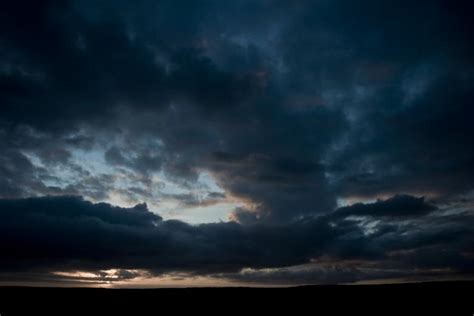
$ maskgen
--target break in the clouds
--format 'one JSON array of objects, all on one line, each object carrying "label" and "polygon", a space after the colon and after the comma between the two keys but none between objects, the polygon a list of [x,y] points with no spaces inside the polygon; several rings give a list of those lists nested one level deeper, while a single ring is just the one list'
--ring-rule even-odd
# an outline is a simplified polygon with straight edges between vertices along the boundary
[{"label": "break in the clouds", "polygon": [[58,1],[6,1],[0,11],[0,171],[1,279],[16,282],[115,282],[184,280],[184,284],[205,278],[211,284],[284,284],[362,282],[375,279],[468,278],[473,271],[474,136],[474,64],[472,4],[467,1],[271,1]]}]

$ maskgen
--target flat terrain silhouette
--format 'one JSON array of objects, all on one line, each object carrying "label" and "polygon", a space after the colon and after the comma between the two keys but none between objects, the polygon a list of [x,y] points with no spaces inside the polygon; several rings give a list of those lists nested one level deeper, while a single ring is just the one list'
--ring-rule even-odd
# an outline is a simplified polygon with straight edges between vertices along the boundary
[{"label": "flat terrain silhouette", "polygon": [[331,315],[327,311],[361,312],[381,315],[389,313],[409,314],[414,311],[441,313],[447,315],[472,315],[474,308],[474,281],[458,281],[456,282],[437,282],[379,285],[330,285],[302,286],[286,288],[186,288],[160,289],[116,289],[94,288],[48,288],[26,287],[0,287],[0,315],[63,314],[79,313],[86,315],[100,313],[149,315],[187,311],[225,314],[237,312],[270,311],[289,311],[296,314],[314,314]]}]

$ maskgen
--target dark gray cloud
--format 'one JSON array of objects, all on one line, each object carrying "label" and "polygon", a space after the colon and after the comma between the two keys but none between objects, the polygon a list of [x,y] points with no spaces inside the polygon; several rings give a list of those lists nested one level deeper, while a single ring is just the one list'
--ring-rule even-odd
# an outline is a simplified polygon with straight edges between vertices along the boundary
[{"label": "dark gray cloud", "polygon": [[[174,12],[173,5],[165,2],[156,6],[146,1],[132,9],[133,13],[123,15],[127,5],[110,7],[90,4],[58,4],[53,2],[37,4],[36,27],[25,24],[25,28],[16,29],[17,21],[5,20],[5,33],[10,27],[17,35],[5,34],[5,48],[13,55],[24,55],[24,59],[43,68],[44,77],[32,85],[36,87],[30,94],[18,87],[18,94],[7,93],[2,117],[7,126],[25,124],[40,130],[60,129],[64,133],[73,133],[86,123],[87,129],[116,128],[116,114],[127,108],[132,109],[131,116],[141,115],[135,111],[145,111],[145,118],[126,122],[115,131],[133,139],[159,138],[164,144],[158,153],[149,145],[138,147],[130,140],[120,148],[111,145],[104,156],[109,164],[130,168],[144,175],[162,169],[171,177],[196,180],[198,170],[210,170],[223,187],[237,197],[255,202],[263,219],[281,221],[335,207],[335,196],[328,190],[323,169],[319,165],[323,150],[340,132],[345,120],[340,111],[323,107],[300,113],[287,104],[286,95],[279,82],[278,58],[269,53],[267,45],[259,47],[250,36],[241,44],[238,39],[250,34],[205,34],[223,21],[215,21],[221,13],[212,2],[180,12],[180,21],[187,22],[168,29],[184,40],[178,41],[158,27],[160,23],[172,23],[165,18],[151,27],[148,14],[165,8]],[[67,158],[68,151],[38,152],[41,157],[52,159],[52,164]],[[237,164],[224,164],[215,153],[240,157]],[[29,19],[30,15],[22,16],[22,5],[12,5],[7,8],[11,15]],[[25,79],[8,72],[5,80],[12,83]],[[21,62],[5,61],[9,65]],[[145,21],[136,17],[146,15]],[[241,4],[250,9],[252,4]],[[228,32],[241,32],[237,28]],[[230,15],[229,7],[223,10]],[[150,34],[149,27],[157,32]],[[231,58],[224,61],[219,56]],[[212,17],[203,21],[202,16]]]},{"label": "dark gray cloud", "polygon": [[[262,276],[258,269],[275,268],[267,273],[285,274],[315,274],[307,280],[322,282],[332,280],[339,282],[347,282],[350,275],[355,280],[364,279],[358,275],[360,267],[377,267],[380,271],[368,278],[411,275],[415,269],[419,269],[421,274],[446,269],[451,273],[461,275],[472,272],[472,214],[468,214],[438,218],[422,217],[423,230],[418,225],[399,222],[377,224],[370,233],[360,223],[342,218],[336,219],[326,216],[305,219],[288,224],[275,226],[261,225],[242,226],[235,223],[204,224],[196,226],[177,221],[162,221],[160,217],[148,211],[146,205],[139,205],[128,209],[116,207],[103,203],[93,204],[78,197],[46,197],[15,200],[0,200],[1,267],[3,271],[50,273],[57,271],[69,271],[145,270],[152,275],[182,271],[194,275],[208,275],[231,278],[248,277],[247,272],[255,273],[256,283]],[[370,205],[372,209],[380,208],[382,212],[388,208],[381,203],[393,203],[394,199]],[[313,268],[303,267],[284,268],[313,263]],[[342,272],[338,281],[336,270],[339,264]],[[399,272],[382,272],[391,267]],[[407,208],[413,203],[406,198]],[[439,252],[444,255],[434,260]],[[404,205],[400,202],[396,202],[401,209]],[[295,283],[302,279],[295,276]],[[323,278],[325,269],[329,273]]]},{"label": "dark gray cloud", "polygon": [[[107,267],[113,258],[120,266],[164,270],[236,270],[247,267],[260,268],[305,264],[313,256],[380,258],[388,266],[387,252],[408,251],[411,258],[405,262],[460,267],[467,244],[457,241],[451,252],[439,245],[467,238],[469,231],[460,223],[461,215],[443,213],[464,211],[469,223],[474,184],[473,115],[474,67],[472,3],[465,1],[321,1],[200,1],[192,4],[187,1],[36,1],[20,0],[4,4],[0,13],[0,196],[9,207],[29,208],[25,203],[75,204],[73,214],[89,214],[67,219],[47,211],[44,227],[35,227],[37,233],[64,234],[64,239],[88,241],[87,233],[105,238],[93,246],[94,255],[69,252],[53,245],[43,251],[49,256]],[[49,195],[79,195],[92,200],[127,204],[144,201],[164,209],[174,202],[184,209],[214,206],[228,201],[237,204],[230,218],[236,222],[194,226],[180,222],[156,220],[143,206],[134,211],[89,203],[72,197],[25,200],[20,199]],[[337,209],[338,203],[383,199],[371,204],[357,204]],[[11,248],[5,265],[29,261],[14,257]],[[115,213],[128,214],[123,223],[112,222]],[[20,238],[20,227],[10,226],[11,238]],[[444,252],[447,262],[437,264],[436,252]],[[58,228],[57,221],[74,226],[68,231]],[[424,234],[413,225],[428,225]],[[43,259],[32,256],[31,262],[41,263]],[[122,256],[127,250],[137,256]],[[37,214],[37,206],[27,217]],[[205,258],[219,258],[214,263]]]},{"label": "dark gray cloud", "polygon": [[336,216],[341,216],[345,217],[350,216],[361,216],[384,217],[410,217],[423,216],[437,209],[432,205],[425,203],[423,197],[419,198],[407,195],[398,195],[384,201],[379,201],[369,204],[358,203],[353,205],[339,208],[334,214]]}]

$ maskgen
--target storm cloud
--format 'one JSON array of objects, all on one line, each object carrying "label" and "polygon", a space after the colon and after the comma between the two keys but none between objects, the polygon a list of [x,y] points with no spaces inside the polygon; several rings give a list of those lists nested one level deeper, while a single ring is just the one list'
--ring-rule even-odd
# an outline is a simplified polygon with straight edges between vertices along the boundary
[{"label": "storm cloud", "polygon": [[[21,274],[39,270],[45,274],[64,271],[108,271],[114,269],[121,271],[147,271],[152,275],[181,272],[193,275],[205,275],[236,280],[254,275],[256,283],[263,273],[270,279],[274,276],[276,281],[285,276],[297,275],[295,280],[288,279],[285,283],[301,282],[301,274],[308,275],[307,281],[323,283],[333,280],[341,283],[347,278],[361,279],[359,267],[378,267],[375,276],[368,277],[410,276],[415,268],[421,274],[430,274],[436,269],[450,269],[449,274],[472,273],[472,248],[474,241],[471,232],[473,215],[462,214],[437,218],[423,217],[420,221],[427,229],[420,229],[415,225],[393,220],[393,223],[363,223],[341,217],[335,220],[329,216],[309,218],[284,225],[260,225],[244,226],[234,223],[203,224],[196,226],[173,220],[165,221],[149,211],[145,205],[138,205],[132,208],[118,208],[105,203],[92,204],[80,197],[47,197],[0,201],[1,233],[1,266],[3,270]],[[364,206],[371,211],[378,210],[382,212],[393,207],[400,209],[413,207],[409,198],[402,200],[393,199]],[[434,261],[429,260],[441,252],[443,256]],[[336,272],[339,268],[343,272],[338,281]],[[441,218],[444,225],[449,224],[449,228],[441,230]]]},{"label": "storm cloud", "polygon": [[[3,3],[0,15],[0,189],[2,270],[45,271],[124,269],[116,275],[142,269],[154,274],[179,273],[269,283],[272,279],[287,283],[355,281],[389,276],[397,278],[423,270],[429,275],[472,272],[472,214],[474,179],[474,142],[473,107],[474,79],[472,2],[466,1],[334,1],[180,1],[15,1]],[[379,271],[371,276],[361,266]]]}]

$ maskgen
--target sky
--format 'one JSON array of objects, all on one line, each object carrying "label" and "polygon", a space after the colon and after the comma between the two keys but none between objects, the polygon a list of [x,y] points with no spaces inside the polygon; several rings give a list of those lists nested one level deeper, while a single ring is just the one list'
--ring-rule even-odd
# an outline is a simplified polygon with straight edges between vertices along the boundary
[{"label": "sky", "polygon": [[285,286],[309,284],[383,283],[474,278],[474,46],[472,42],[474,4],[470,1],[426,0],[311,0],[239,0],[235,1],[119,0],[19,0],[2,2],[0,12],[0,285],[143,287],[231,286]]}]

